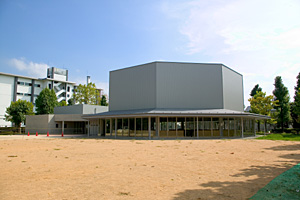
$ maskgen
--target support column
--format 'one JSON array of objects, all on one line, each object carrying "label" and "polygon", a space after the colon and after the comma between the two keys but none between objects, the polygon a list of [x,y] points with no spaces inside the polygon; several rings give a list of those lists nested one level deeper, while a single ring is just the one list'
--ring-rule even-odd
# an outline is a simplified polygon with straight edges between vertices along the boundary
[{"label": "support column", "polygon": [[168,120],[168,116],[167,118],[167,138],[168,136],[169,131]]},{"label": "support column", "polygon": [[148,127],[149,141],[151,138],[151,117],[148,117]]},{"label": "support column", "polygon": [[262,120],[264,121],[264,135],[266,135],[266,120]]},{"label": "support column", "polygon": [[197,138],[199,138],[199,129],[198,122],[199,124],[198,119],[198,115],[196,119],[197,119],[197,124],[196,122],[197,126]]},{"label": "support column", "polygon": [[115,118],[115,139],[117,136],[117,118]]},{"label": "support column", "polygon": [[112,136],[112,118],[110,118],[110,136]]},{"label": "support column", "polygon": [[62,133],[64,133],[64,121],[62,121]]},{"label": "support column", "polygon": [[256,130],[255,123],[256,125],[255,121],[256,121],[254,117],[253,123],[254,135],[255,137],[256,135]]},{"label": "support column", "polygon": [[134,137],[136,137],[136,118],[134,118]]},{"label": "support column", "polygon": [[160,123],[160,118],[158,117],[156,117],[156,137],[159,137],[159,131],[160,125],[159,127]]},{"label": "support column", "polygon": [[176,132],[176,139],[178,137],[178,133],[177,128],[178,130],[177,125],[177,116],[176,118],[176,122],[175,126]]},{"label": "support column", "polygon": [[186,118],[185,116],[184,129],[184,137],[186,137],[186,129],[187,123],[186,122]]},{"label": "support column", "polygon": [[124,135],[123,136],[124,133],[124,128],[123,121],[124,121],[122,117],[122,138]]},{"label": "support column", "polygon": [[242,131],[241,129],[242,139],[244,136],[244,132],[243,128],[244,130],[243,118],[241,118],[241,127]]}]

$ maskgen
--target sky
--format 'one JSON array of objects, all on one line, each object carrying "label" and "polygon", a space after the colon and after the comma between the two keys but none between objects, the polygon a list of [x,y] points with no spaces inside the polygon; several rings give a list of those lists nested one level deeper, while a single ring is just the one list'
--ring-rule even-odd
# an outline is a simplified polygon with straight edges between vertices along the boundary
[{"label": "sky", "polygon": [[281,76],[284,84],[289,90],[292,102],[296,77],[300,71],[300,0],[177,0],[112,0],[108,1],[96,0],[77,1],[73,0],[54,0],[50,1],[30,0],[0,0],[0,72],[40,78],[45,78],[47,67],[55,67],[69,70],[69,81],[84,84],[88,75],[98,88],[104,88],[104,93],[108,94],[109,71],[155,61],[214,63],[222,63],[243,75],[245,106],[249,105],[248,99],[250,92],[255,84],[259,84],[267,95],[271,95],[274,88],[274,80],[276,76]]}]

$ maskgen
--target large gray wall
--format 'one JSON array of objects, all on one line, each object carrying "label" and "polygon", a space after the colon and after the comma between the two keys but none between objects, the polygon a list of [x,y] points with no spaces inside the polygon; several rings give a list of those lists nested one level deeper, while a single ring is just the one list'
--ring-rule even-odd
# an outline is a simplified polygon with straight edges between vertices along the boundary
[{"label": "large gray wall", "polygon": [[179,63],[174,62],[154,62],[148,64],[127,68],[110,72],[110,94],[109,111],[121,110],[144,109],[162,108],[177,109],[227,109],[241,111],[243,110],[243,92],[242,75],[220,64]]},{"label": "large gray wall", "polygon": [[147,64],[123,69],[110,72],[109,89],[109,94],[110,98],[109,103],[109,111],[122,110],[138,109],[147,108],[156,108],[156,95],[155,91],[156,81],[156,64],[154,63]]},{"label": "large gray wall", "polygon": [[222,90],[222,72],[221,65],[209,64],[185,63],[171,63],[157,62],[157,108],[174,108],[209,109],[216,108],[220,109],[223,107]]},{"label": "large gray wall", "polygon": [[243,94],[243,76],[240,74],[224,66],[222,67],[223,83],[224,105],[224,108],[227,109],[232,110],[243,111],[244,106],[243,101],[244,103]]}]

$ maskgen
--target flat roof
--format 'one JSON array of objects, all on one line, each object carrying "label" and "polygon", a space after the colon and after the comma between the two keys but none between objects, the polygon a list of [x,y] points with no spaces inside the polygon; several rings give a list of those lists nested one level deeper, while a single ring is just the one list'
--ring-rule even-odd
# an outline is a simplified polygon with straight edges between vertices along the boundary
[{"label": "flat roof", "polygon": [[38,80],[45,81],[43,80],[53,81],[57,81],[61,82],[68,83],[76,85],[76,84],[75,82],[67,81],[58,80],[49,78],[37,78],[26,76],[19,75],[7,73],[0,72],[0,75],[4,75],[9,76],[18,77],[28,79]]},{"label": "flat roof", "polygon": [[262,115],[251,113],[236,111],[225,109],[198,109],[200,110],[194,109],[189,110],[187,109],[141,109],[137,110],[132,110],[116,111],[112,111],[100,113],[89,115],[83,115],[83,118],[89,119],[98,118],[113,118],[117,117],[121,118],[126,117],[132,117],[153,116],[170,116],[168,117],[176,116],[180,116],[185,117],[192,116],[215,117],[213,116],[220,117],[247,117],[261,119],[271,119],[269,118],[271,117]]},{"label": "flat roof", "polygon": [[221,63],[204,63],[188,62],[181,62],[165,61],[155,61],[147,63],[131,66],[129,67],[126,67],[110,71],[111,72],[122,70],[123,70],[127,69],[141,66],[154,63],[172,63],[187,64],[198,64],[213,65],[219,65],[223,66],[232,71],[242,76],[243,76],[242,74],[236,71]]}]

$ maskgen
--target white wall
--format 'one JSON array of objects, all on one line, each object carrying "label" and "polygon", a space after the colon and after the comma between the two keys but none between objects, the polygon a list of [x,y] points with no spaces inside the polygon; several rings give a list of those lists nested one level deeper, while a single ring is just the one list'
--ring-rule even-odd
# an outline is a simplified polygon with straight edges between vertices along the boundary
[{"label": "white wall", "polygon": [[224,103],[224,108],[227,109],[231,110],[242,111],[244,110],[243,87],[243,76],[224,66],[222,67],[223,83]]},{"label": "white wall", "polygon": [[10,106],[11,101],[13,101],[14,83],[14,77],[10,76],[0,75],[0,126],[11,126],[11,122],[9,122],[5,121],[4,117],[6,110],[6,108]]}]

